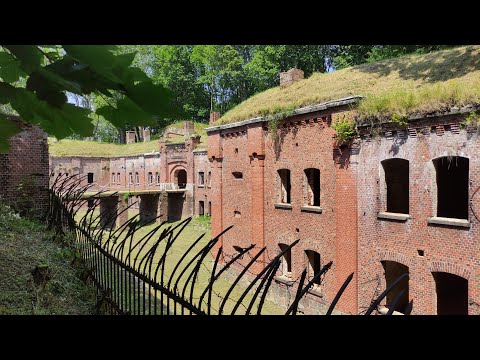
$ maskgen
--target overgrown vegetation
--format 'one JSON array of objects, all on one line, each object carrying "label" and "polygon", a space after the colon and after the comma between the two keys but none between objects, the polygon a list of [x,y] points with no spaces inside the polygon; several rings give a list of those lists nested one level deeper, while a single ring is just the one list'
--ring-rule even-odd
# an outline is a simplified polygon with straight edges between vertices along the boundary
[{"label": "overgrown vegetation", "polygon": [[[47,314],[51,315],[66,314],[93,314],[95,310],[95,294],[93,288],[84,284],[79,277],[82,269],[75,269],[70,265],[74,257],[73,252],[68,247],[64,247],[52,241],[52,233],[47,232],[44,225],[21,217],[10,208],[1,203],[0,205],[0,314],[29,314],[34,315]],[[32,272],[37,266],[43,270],[47,269],[49,279],[43,286],[35,284]]]},{"label": "overgrown vegetation", "polygon": [[373,118],[388,121],[394,116],[401,120],[412,114],[422,114],[449,109],[454,106],[459,106],[480,104],[480,46],[465,46],[421,55],[410,55],[347,68],[330,73],[315,73],[307,79],[299,81],[284,88],[276,87],[253,96],[228,112],[218,120],[216,124],[224,124],[272,113],[333,100],[349,96],[360,95],[364,97],[357,109],[357,121]]},{"label": "overgrown vegetation", "polygon": [[[48,138],[49,148],[49,154],[52,156],[85,156],[89,157],[102,156],[119,156],[138,155],[147,153],[158,152],[159,148],[158,139],[152,140],[148,142],[142,142],[126,144],[106,143],[102,143],[90,141],[65,139],[58,141],[54,138]],[[194,123],[194,131],[202,137],[200,139],[201,143],[200,148],[202,148],[202,144],[206,144],[206,136],[205,128],[209,125],[200,123]],[[176,136],[165,140],[167,140],[172,143],[181,143],[186,140],[186,136]],[[179,127],[183,128],[183,122],[177,122],[168,127]]]},{"label": "overgrown vegetation", "polygon": [[347,143],[354,138],[356,134],[356,131],[353,120],[349,118],[345,117],[337,121],[332,124],[332,126],[336,133],[336,140],[338,144]]}]

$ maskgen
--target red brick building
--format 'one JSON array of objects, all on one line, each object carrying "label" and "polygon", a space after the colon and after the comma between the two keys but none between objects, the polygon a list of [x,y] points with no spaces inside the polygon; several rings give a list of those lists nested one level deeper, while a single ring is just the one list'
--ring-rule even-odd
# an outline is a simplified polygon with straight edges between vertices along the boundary
[{"label": "red brick building", "polygon": [[89,192],[100,191],[116,191],[130,194],[129,202],[138,202],[132,209],[141,213],[151,213],[147,219],[161,212],[165,214],[165,218],[172,221],[194,215],[210,215],[210,164],[207,157],[206,150],[196,149],[200,142],[200,137],[194,134],[182,143],[171,143],[164,141],[159,142],[159,151],[140,155],[110,157],[50,156],[50,178],[52,183],[59,174],[81,174],[85,177],[81,185],[93,184]]},{"label": "red brick building", "polygon": [[42,216],[48,209],[49,204],[48,181],[48,146],[46,133],[37,127],[24,124],[18,119],[19,125],[23,127],[23,131],[9,139],[10,147],[8,153],[0,154],[0,196],[6,203],[10,205],[22,214],[28,214],[34,216]]},{"label": "red brick building", "polygon": [[466,116],[473,108],[456,109],[426,117],[412,117],[408,119],[408,127],[387,123],[379,126],[380,133],[374,138],[369,124],[358,124],[359,137],[347,144],[337,147],[332,123],[350,112],[361,98],[351,97],[298,109],[279,123],[276,137],[267,127],[267,119],[261,117],[208,128],[208,155],[212,170],[212,234],[217,234],[230,225],[235,226],[223,236],[219,244],[229,256],[251,244],[267,248],[267,254],[257,263],[256,272],[285,246],[300,238],[299,244],[283,257],[272,294],[277,303],[287,305],[303,269],[307,268],[310,276],[331,260],[334,264],[321,283],[314,287],[302,302],[301,310],[306,313],[322,313],[349,274],[355,272],[354,277],[336,308],[344,313],[361,313],[391,282],[407,271],[410,279],[404,281],[383,301],[381,311],[390,305],[398,294],[400,301],[394,310],[401,314],[409,301],[413,300],[413,314],[480,314],[480,171],[480,139],[474,127],[462,127]]}]

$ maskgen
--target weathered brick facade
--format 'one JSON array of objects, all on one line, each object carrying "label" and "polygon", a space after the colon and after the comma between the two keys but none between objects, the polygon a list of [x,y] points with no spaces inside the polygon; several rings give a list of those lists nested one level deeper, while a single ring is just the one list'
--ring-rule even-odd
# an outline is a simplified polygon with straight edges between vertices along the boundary
[{"label": "weathered brick facade", "polygon": [[[199,137],[192,136],[183,143],[174,144],[164,141],[159,143],[159,152],[132,156],[104,157],[82,157],[78,156],[62,157],[50,157],[50,177],[52,183],[59,174],[82,174],[85,178],[80,185],[87,185],[91,180],[93,185],[88,191],[125,191],[131,193],[131,201],[139,201],[138,205],[133,207],[131,211],[140,213],[145,222],[159,212],[166,213],[169,220],[175,220],[194,215],[199,215],[199,201],[204,201],[204,215],[209,214],[210,192],[210,186],[199,185],[197,179],[199,170],[204,172],[206,177],[211,171],[210,164],[206,155],[206,151],[195,150],[199,143]],[[157,195],[141,193],[150,190],[158,191]],[[175,191],[179,189],[185,189],[185,191]],[[160,195],[163,190],[166,194]]]},{"label": "weathered brick facade", "polygon": [[[398,131],[390,124],[383,126],[381,135],[372,139],[365,135],[348,145],[337,147],[331,125],[339,117],[350,110],[341,102],[300,111],[280,123],[277,138],[272,137],[265,120],[255,119],[208,128],[208,157],[212,165],[212,234],[216,235],[229,226],[235,226],[222,237],[216,249],[222,245],[227,257],[234,255],[239,247],[244,248],[253,243],[259,248],[267,246],[266,256],[260,258],[253,272],[257,272],[280,251],[279,244],[289,244],[300,238],[291,255],[291,267],[287,280],[297,281],[304,269],[310,266],[306,250],[319,253],[321,266],[333,260],[333,266],[322,281],[322,285],[308,295],[301,310],[307,313],[320,313],[325,303],[329,304],[347,276],[354,271],[355,275],[336,308],[345,313],[358,313],[366,309],[375,295],[379,295],[387,285],[386,277],[401,274],[382,266],[382,261],[409,266],[408,300],[413,300],[413,314],[434,314],[438,313],[437,295],[435,274],[450,273],[468,280],[468,314],[479,313],[480,293],[479,235],[480,193],[480,144],[478,135],[459,126],[465,115],[445,116],[413,120],[408,130]],[[436,172],[432,160],[443,156],[469,158],[469,207],[468,220],[460,220],[461,226],[438,224],[429,223],[429,218],[439,217],[436,212],[437,203]],[[409,161],[409,213],[406,220],[380,218],[378,213],[386,212],[386,184],[381,162],[391,158],[402,158]],[[307,206],[308,179],[306,169],[318,169],[320,174],[320,206]],[[281,276],[280,269],[273,292],[285,306],[295,287]],[[280,202],[282,188],[281,168],[290,171],[290,202]],[[250,256],[242,260],[242,265],[251,260]],[[385,216],[402,217],[402,213]]]},{"label": "weathered brick facade", "polygon": [[48,209],[49,202],[48,187],[48,150],[47,135],[39,128],[35,126],[26,126],[23,131],[9,139],[10,148],[7,154],[0,154],[0,196],[4,201],[12,206],[18,211],[34,216],[42,216]]},{"label": "weathered brick facade", "polygon": [[[392,261],[407,266],[409,270],[409,297],[413,302],[413,314],[437,314],[436,288],[433,273],[438,272],[450,273],[468,280],[468,314],[479,314],[480,292],[480,224],[478,217],[480,213],[480,194],[475,192],[480,186],[480,139],[475,133],[460,128],[459,124],[465,117],[456,115],[416,120],[410,123],[407,131],[403,130],[388,129],[375,139],[363,139],[356,160],[358,164],[358,217],[359,301],[360,311],[365,308],[375,292],[378,284],[377,293],[385,288],[385,277],[381,261]],[[462,227],[428,223],[429,218],[437,216],[437,190],[436,173],[433,160],[444,156],[461,156],[469,159],[468,190],[469,194],[468,219],[471,227]],[[392,158],[401,158],[409,161],[409,219],[399,221],[377,218],[377,213],[386,211],[386,195],[381,192],[384,188],[381,161]]]}]

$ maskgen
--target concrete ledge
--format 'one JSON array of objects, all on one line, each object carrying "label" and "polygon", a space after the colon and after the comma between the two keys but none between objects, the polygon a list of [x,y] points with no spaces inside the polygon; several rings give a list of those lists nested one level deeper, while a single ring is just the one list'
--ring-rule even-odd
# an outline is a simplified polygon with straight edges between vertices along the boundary
[{"label": "concrete ledge", "polygon": [[379,212],[377,215],[377,219],[387,219],[392,220],[405,221],[411,218],[412,217],[408,214],[397,213],[387,212]]},{"label": "concrete ledge", "polygon": [[185,193],[186,189],[168,189],[170,190],[165,190],[166,193]]},{"label": "concrete ledge", "polygon": [[292,286],[294,284],[294,280],[283,275],[279,276],[277,276],[273,279],[277,282],[282,283],[288,286]]},{"label": "concrete ledge", "polygon": [[285,209],[290,210],[292,209],[292,205],[291,204],[281,203],[275,203],[274,206],[276,209]]},{"label": "concrete ledge", "polygon": [[[389,309],[389,308],[385,306],[382,306],[378,308],[379,313],[383,315],[386,315],[388,313]],[[392,315],[405,315],[402,313],[397,311],[393,311]]]},{"label": "concrete ledge", "polygon": [[323,209],[321,207],[315,206],[302,206],[301,209],[302,212],[309,212],[318,213],[322,213]]},{"label": "concrete ledge", "polygon": [[458,227],[469,228],[471,227],[471,223],[468,220],[464,219],[451,218],[439,217],[431,217],[427,220],[429,224],[445,225]]},{"label": "concrete ledge", "polygon": [[312,287],[308,290],[308,293],[314,295],[318,297],[323,298],[323,295],[321,290],[319,286],[317,285]]},{"label": "concrete ledge", "polygon": [[[302,114],[305,114],[318,111],[327,110],[327,109],[352,104],[359,102],[362,98],[362,96],[356,95],[342,98],[318,104],[306,106],[304,107],[295,109],[289,117]],[[207,134],[215,131],[222,130],[264,122],[268,121],[268,116],[263,117],[257,117],[241,121],[237,121],[232,123],[221,125],[212,126],[205,129]]]}]

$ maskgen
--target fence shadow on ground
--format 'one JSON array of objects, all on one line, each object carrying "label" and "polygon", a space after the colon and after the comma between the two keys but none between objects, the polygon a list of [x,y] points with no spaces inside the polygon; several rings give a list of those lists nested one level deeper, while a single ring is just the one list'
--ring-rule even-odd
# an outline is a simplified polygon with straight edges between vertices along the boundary
[{"label": "fence shadow on ground", "polygon": [[[268,293],[281,262],[281,257],[301,240],[296,241],[286,247],[265,265],[245,287],[239,285],[242,279],[266,250],[253,251],[255,244],[243,249],[226,261],[221,246],[215,254],[213,250],[222,235],[230,230],[232,225],[211,239],[204,239],[204,234],[192,240],[190,245],[172,261],[172,251],[181,234],[193,219],[188,218],[175,224],[164,222],[146,228],[146,224],[141,224],[138,214],[116,227],[104,227],[100,224],[115,224],[118,217],[134,205],[134,203],[118,212],[114,207],[101,213],[96,210],[104,199],[102,190],[88,199],[85,194],[92,184],[82,186],[85,176],[73,175],[68,177],[62,176],[55,179],[50,192],[50,208],[47,218],[48,228],[55,229],[58,236],[70,239],[85,270],[83,280],[93,283],[97,290],[97,310],[98,314],[146,315],[193,314],[197,315],[230,314],[262,314]],[[306,268],[302,273],[295,294],[284,315],[297,315],[300,301],[317,281],[322,279],[332,266],[330,261],[308,281]],[[221,281],[225,282],[225,272],[250,252],[255,253],[237,277],[220,291],[216,287]],[[378,313],[379,305],[389,292],[409,274],[404,274],[396,280],[374,300],[364,314]],[[353,277],[353,273],[347,277],[329,306],[326,315],[330,315]],[[389,305],[387,315],[391,315],[403,294],[402,290]],[[117,193],[107,196],[108,201],[121,201]],[[79,216],[79,209],[88,205],[86,213]],[[406,314],[410,314],[413,302],[410,301]]]}]

